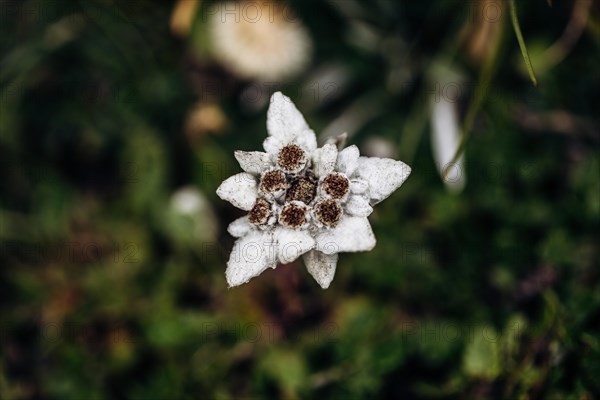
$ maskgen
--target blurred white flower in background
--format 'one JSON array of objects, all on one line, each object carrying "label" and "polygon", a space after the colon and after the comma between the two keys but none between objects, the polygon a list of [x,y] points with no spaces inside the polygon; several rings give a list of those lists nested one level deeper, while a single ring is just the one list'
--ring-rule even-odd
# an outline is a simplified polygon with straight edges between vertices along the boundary
[{"label": "blurred white flower in background", "polygon": [[193,248],[198,247],[199,242],[212,242],[216,239],[218,232],[218,222],[210,203],[204,194],[196,188],[190,186],[186,186],[179,189],[172,194],[167,212],[166,225],[166,230],[170,237],[177,243],[184,244]]},{"label": "blurred white flower in background", "polygon": [[292,13],[290,9],[274,2],[254,1],[249,0],[237,2],[217,2],[207,14],[213,54],[224,66],[242,78],[264,80],[286,80],[301,72],[310,61],[312,50],[312,42],[306,30],[299,20]]},{"label": "blurred white flower in background", "polygon": [[208,206],[208,204],[202,193],[195,189],[190,187],[184,187],[174,193],[171,198],[171,205],[177,213],[185,215],[192,215],[202,210],[202,208]]},{"label": "blurred white flower in background", "polygon": [[451,163],[460,145],[460,125],[458,113],[458,102],[464,88],[461,76],[446,66],[439,65],[434,68],[432,83],[435,89],[430,99],[431,115],[431,141],[434,161],[446,188],[452,192],[458,193],[463,190],[466,184],[466,178],[463,151],[454,163]]},{"label": "blurred white flower in background", "polygon": [[316,136],[289,98],[277,92],[272,97],[267,116],[268,136],[263,145],[266,152],[235,151],[235,156],[244,171],[225,180],[217,190],[218,197],[249,213],[229,224],[228,232],[237,239],[227,264],[226,276],[229,286],[241,285],[269,268],[275,268],[278,263],[289,263],[302,256],[308,271],[324,290],[330,285],[335,273],[339,252],[369,251],[375,246],[376,240],[367,217],[373,210],[373,206],[390,196],[409,176],[412,169],[402,162],[387,158],[361,157],[358,148],[354,145],[338,151],[336,145],[329,143],[318,149]]}]

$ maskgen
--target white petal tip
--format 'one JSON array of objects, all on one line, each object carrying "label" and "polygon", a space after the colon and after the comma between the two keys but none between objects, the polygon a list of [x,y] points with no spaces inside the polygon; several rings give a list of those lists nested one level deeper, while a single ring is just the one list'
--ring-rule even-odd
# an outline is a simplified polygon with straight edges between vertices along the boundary
[{"label": "white petal tip", "polygon": [[308,271],[317,282],[322,289],[327,289],[330,285],[334,277],[337,265],[338,258],[338,254],[329,255],[316,251],[311,251],[302,256]]},{"label": "white petal tip", "polygon": [[257,197],[257,183],[255,178],[251,174],[245,173],[240,173],[226,179],[216,190],[216,194],[222,199],[229,202],[236,207],[246,211],[251,210]]},{"label": "white petal tip", "polygon": [[234,152],[234,155],[241,167],[244,171],[253,175],[258,175],[270,166],[270,154],[256,151],[248,152],[238,150]]},{"label": "white petal tip", "polygon": [[388,197],[405,182],[411,172],[411,168],[403,162],[385,158],[367,157],[359,157],[358,164],[357,173],[359,177],[367,181],[369,185],[369,193],[372,205],[376,204]]}]

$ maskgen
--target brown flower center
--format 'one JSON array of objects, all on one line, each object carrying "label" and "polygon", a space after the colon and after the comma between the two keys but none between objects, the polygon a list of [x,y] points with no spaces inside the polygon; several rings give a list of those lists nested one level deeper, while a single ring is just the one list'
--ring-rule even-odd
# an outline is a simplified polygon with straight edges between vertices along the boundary
[{"label": "brown flower center", "polygon": [[349,191],[349,183],[348,179],[344,176],[340,174],[336,173],[331,173],[324,178],[323,183],[323,188],[326,193],[335,199],[342,199]]},{"label": "brown flower center", "polygon": [[267,223],[269,218],[271,214],[271,204],[267,200],[259,198],[256,202],[253,207],[250,211],[248,215],[250,223],[257,225],[263,225]]},{"label": "brown flower center", "polygon": [[316,192],[317,184],[310,179],[305,177],[295,179],[292,183],[291,186],[287,193],[287,201],[291,201],[296,200],[308,204],[314,199]]},{"label": "brown flower center", "polygon": [[302,169],[305,165],[307,161],[306,155],[304,151],[300,146],[294,144],[290,144],[285,146],[279,151],[278,158],[278,164],[284,171],[289,172],[297,172]]},{"label": "brown flower center", "polygon": [[315,216],[319,221],[325,225],[330,226],[335,226],[339,221],[342,215],[342,208],[336,201],[332,200],[323,200],[316,204],[314,211]]},{"label": "brown flower center", "polygon": [[274,193],[280,190],[285,190],[287,187],[287,181],[285,175],[282,171],[278,170],[273,170],[267,172],[262,175],[260,186],[260,190],[265,193]]},{"label": "brown flower center", "polygon": [[307,215],[307,207],[301,203],[297,201],[293,201],[285,205],[281,211],[279,218],[279,222],[289,227],[294,228],[299,228],[307,222],[306,213]]}]

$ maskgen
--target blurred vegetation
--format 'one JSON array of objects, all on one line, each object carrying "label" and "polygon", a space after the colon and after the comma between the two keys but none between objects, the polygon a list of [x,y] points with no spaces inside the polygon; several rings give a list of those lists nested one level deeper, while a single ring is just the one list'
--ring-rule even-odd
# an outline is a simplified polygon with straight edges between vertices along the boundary
[{"label": "blurred vegetation", "polygon": [[[599,270],[600,172],[598,108],[600,104],[600,16],[597,1],[516,1],[521,29],[539,85],[532,86],[504,2],[439,0],[430,2],[340,0],[291,2],[291,6],[313,39],[313,58],[307,70],[286,83],[240,79],[210,57],[204,2],[181,12],[182,23],[173,25],[173,2],[90,0],[86,1],[0,0],[0,76],[0,399],[384,398],[469,399],[595,399],[600,391],[600,279]],[[291,95],[321,138],[348,130],[350,143],[368,150],[375,140],[412,167],[413,173],[401,189],[377,207],[370,219],[379,243],[370,253],[342,254],[335,279],[327,292],[320,289],[299,262],[269,270],[245,286],[227,290],[223,271],[233,242],[225,227],[242,213],[217,198],[214,190],[223,179],[238,171],[233,150],[259,150],[264,139],[267,100],[274,89]],[[457,195],[446,191],[431,155],[429,98],[444,95],[432,71],[441,64],[456,72],[465,83],[457,105],[462,120],[473,117],[465,148],[466,189]]]}]

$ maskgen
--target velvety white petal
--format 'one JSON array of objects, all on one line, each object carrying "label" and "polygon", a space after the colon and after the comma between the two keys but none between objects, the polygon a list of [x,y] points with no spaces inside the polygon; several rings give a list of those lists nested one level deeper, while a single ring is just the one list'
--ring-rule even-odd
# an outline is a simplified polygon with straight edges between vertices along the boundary
[{"label": "velvety white petal", "polygon": [[294,230],[281,227],[275,230],[275,238],[277,242],[277,253],[279,261],[284,264],[289,263],[295,260],[303,254],[315,247],[315,241],[307,230]]},{"label": "velvety white petal", "polygon": [[272,95],[269,108],[267,114],[267,130],[269,135],[281,138],[285,142],[289,142],[294,137],[305,131],[310,129],[304,118],[295,106],[291,99],[280,92],[277,92]]},{"label": "velvety white petal", "polygon": [[268,168],[271,164],[271,158],[270,154],[262,152],[254,151],[250,152],[240,151],[235,151],[234,155],[243,170],[251,174],[258,175],[263,171]]},{"label": "velvety white petal", "polygon": [[358,165],[359,154],[360,155],[358,147],[353,145],[343,149],[343,150],[339,152],[337,160],[337,166],[336,170],[345,174],[348,176],[352,176]]},{"label": "velvety white petal", "polygon": [[356,171],[356,175],[361,178],[366,180],[369,184],[369,193],[372,205],[376,204],[386,198],[399,187],[400,187],[410,174],[411,168],[403,162],[385,158],[367,157],[360,157],[358,161],[358,167]]},{"label": "velvety white petal", "polygon": [[280,138],[272,136],[268,136],[263,142],[263,147],[267,153],[273,156],[277,156],[277,155],[280,150],[286,143],[283,142]]},{"label": "velvety white petal", "polygon": [[349,214],[354,216],[365,217],[369,215],[373,212],[373,208],[370,206],[369,201],[365,196],[359,195],[351,195],[348,200],[344,206],[345,212]]},{"label": "velvety white petal", "polygon": [[375,246],[376,240],[367,217],[357,217],[344,215],[336,227],[320,232],[316,238],[316,250],[320,251],[326,254],[332,254],[342,252],[348,252],[369,251]]},{"label": "velvety white petal", "polygon": [[308,130],[303,131],[294,137],[293,142],[297,144],[303,148],[306,152],[312,153],[317,147],[317,142],[316,135],[313,130],[308,129]]},{"label": "velvety white petal", "polygon": [[350,182],[350,189],[351,193],[358,194],[362,194],[366,193],[369,187],[368,182],[362,179],[352,179]]},{"label": "velvety white petal", "polygon": [[326,175],[330,173],[334,170],[338,153],[336,146],[332,144],[325,144],[322,148],[316,149],[313,154],[313,170],[318,178]]},{"label": "velvety white petal", "polygon": [[243,210],[248,211],[252,209],[257,197],[257,181],[251,174],[244,172],[232,176],[225,180],[217,189],[216,194],[222,199]]},{"label": "velvety white petal", "polygon": [[234,237],[238,238],[244,236],[249,233],[253,226],[248,222],[248,216],[244,216],[239,218],[234,221],[228,226],[227,231]]},{"label": "velvety white petal", "polygon": [[338,254],[328,255],[318,251],[313,250],[303,255],[303,260],[308,271],[323,289],[327,289],[334,277],[338,259]]},{"label": "velvety white petal", "polygon": [[227,282],[230,287],[237,286],[247,282],[252,278],[258,275],[268,268],[274,268],[276,264],[276,247],[271,233],[259,231],[252,231],[247,235],[237,240],[232,250],[229,260],[227,264],[226,275]]}]

